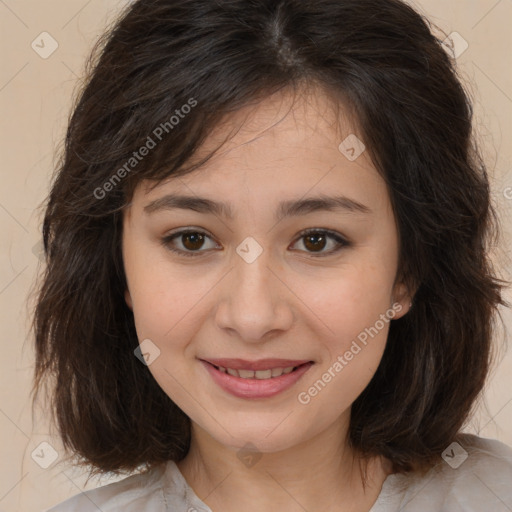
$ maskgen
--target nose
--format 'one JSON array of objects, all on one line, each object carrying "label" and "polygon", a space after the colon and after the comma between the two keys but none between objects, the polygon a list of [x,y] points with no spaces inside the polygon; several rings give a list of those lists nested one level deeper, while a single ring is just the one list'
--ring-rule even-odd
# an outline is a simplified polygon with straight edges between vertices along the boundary
[{"label": "nose", "polygon": [[266,256],[268,252],[264,251],[255,261],[248,263],[242,258],[236,255],[233,269],[222,291],[223,297],[218,304],[216,312],[216,323],[219,328],[230,331],[245,342],[259,342],[266,341],[270,334],[288,330],[293,322],[293,311],[290,302],[293,295],[287,287],[282,276],[275,270]]}]

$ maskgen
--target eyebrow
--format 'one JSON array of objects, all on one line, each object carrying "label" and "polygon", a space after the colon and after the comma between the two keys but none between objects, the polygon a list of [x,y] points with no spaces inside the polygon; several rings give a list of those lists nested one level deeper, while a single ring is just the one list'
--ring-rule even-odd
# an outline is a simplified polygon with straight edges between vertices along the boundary
[{"label": "eyebrow", "polygon": [[[368,214],[373,212],[368,206],[342,195],[334,196],[319,195],[318,196],[295,200],[290,200],[279,203],[276,213],[276,220],[281,220],[286,217],[304,215],[319,211],[344,211],[350,213],[361,213]],[[232,206],[228,203],[218,202],[208,198],[193,196],[172,194],[168,194],[151,202],[144,207],[144,213],[149,214],[163,210],[179,209],[192,210],[200,213],[207,214],[211,213],[232,220],[234,216]]]}]

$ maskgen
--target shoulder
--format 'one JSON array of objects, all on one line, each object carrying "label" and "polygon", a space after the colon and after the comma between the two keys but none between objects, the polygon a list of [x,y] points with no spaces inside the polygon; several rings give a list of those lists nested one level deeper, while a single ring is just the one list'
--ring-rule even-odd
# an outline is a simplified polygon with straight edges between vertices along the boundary
[{"label": "shoulder", "polygon": [[82,492],[43,512],[96,512],[100,511],[105,512],[150,512],[167,512],[163,487],[165,469],[163,465],[143,473],[130,476],[120,481]]},{"label": "shoulder", "polygon": [[443,460],[423,476],[404,474],[390,475],[384,484],[380,497],[371,512],[385,512],[398,509],[404,512],[429,512],[433,510],[441,512],[478,512],[490,510],[494,512],[504,512],[512,510],[512,448],[497,440],[487,439],[469,434],[461,434],[456,442],[452,443],[442,454]]}]

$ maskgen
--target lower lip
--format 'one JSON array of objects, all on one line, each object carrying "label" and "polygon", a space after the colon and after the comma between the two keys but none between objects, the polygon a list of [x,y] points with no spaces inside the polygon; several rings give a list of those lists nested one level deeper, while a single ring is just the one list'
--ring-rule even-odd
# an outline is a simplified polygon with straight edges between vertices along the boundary
[{"label": "lower lip", "polygon": [[294,371],[277,377],[266,379],[259,379],[253,378],[247,379],[236,377],[218,370],[211,364],[201,360],[202,363],[215,381],[221,388],[235,396],[242,398],[265,398],[273,396],[284,391],[292,386],[306,373],[313,363],[309,362],[300,366]]}]

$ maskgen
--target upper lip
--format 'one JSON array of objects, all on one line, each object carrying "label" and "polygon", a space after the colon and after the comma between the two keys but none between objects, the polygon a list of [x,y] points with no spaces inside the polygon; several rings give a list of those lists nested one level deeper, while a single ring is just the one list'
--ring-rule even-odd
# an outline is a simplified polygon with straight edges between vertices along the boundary
[{"label": "upper lip", "polygon": [[269,358],[252,361],[235,358],[211,358],[202,360],[214,365],[237,370],[242,369],[257,371],[258,370],[263,370],[277,368],[295,367],[312,361],[310,360],[298,360]]}]

